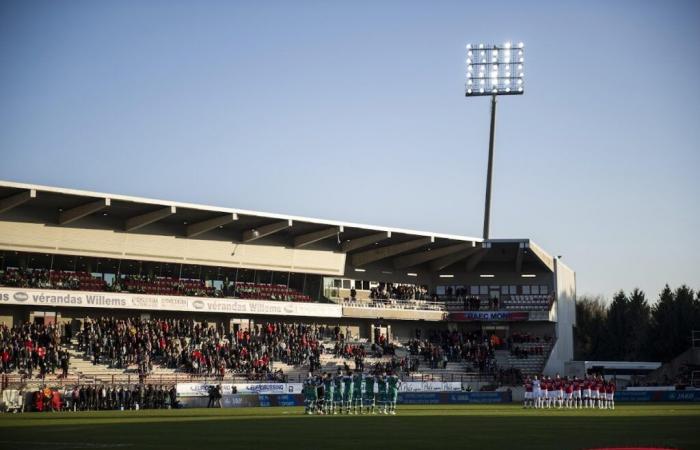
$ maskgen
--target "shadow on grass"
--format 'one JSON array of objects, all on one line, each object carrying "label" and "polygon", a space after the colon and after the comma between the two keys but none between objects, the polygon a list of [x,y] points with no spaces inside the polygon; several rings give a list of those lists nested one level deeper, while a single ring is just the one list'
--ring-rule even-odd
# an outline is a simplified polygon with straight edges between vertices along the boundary
[{"label": "shadow on grass", "polygon": [[13,449],[46,448],[58,449],[81,448],[195,449],[204,447],[223,448],[306,450],[331,448],[335,450],[396,449],[472,448],[477,449],[578,449],[609,446],[663,446],[687,449],[700,448],[698,434],[699,416],[678,416],[658,415],[614,417],[577,416],[499,415],[351,416],[316,417],[290,416],[263,417],[232,415],[183,415],[163,414],[143,417],[144,421],[104,423],[107,418],[77,417],[65,424],[51,420],[46,426],[20,427],[4,427],[0,436],[0,448],[7,450]]}]

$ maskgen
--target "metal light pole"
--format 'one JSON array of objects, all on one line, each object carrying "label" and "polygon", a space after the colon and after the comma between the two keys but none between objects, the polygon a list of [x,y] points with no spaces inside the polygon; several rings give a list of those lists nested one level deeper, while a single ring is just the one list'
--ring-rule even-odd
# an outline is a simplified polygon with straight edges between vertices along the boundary
[{"label": "metal light pole", "polygon": [[491,111],[491,116],[489,140],[489,149],[487,171],[487,182],[485,196],[485,210],[484,214],[483,237],[484,239],[488,239],[489,235],[490,215],[491,199],[492,179],[494,148],[495,122],[497,101],[497,96],[492,94]]},{"label": "metal light pole", "polygon": [[479,44],[478,48],[470,44],[467,45],[467,69],[466,96],[491,96],[491,116],[489,142],[489,151],[487,171],[487,183],[486,187],[483,238],[489,239],[491,199],[492,187],[496,108],[498,95],[521,95],[524,91],[523,79],[524,47],[522,42],[516,46],[506,43],[502,45],[489,45]]}]

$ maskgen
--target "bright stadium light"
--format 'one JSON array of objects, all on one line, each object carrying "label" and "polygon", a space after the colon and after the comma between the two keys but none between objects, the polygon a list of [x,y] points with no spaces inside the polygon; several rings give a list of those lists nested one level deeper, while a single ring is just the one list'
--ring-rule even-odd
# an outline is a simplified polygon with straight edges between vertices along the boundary
[{"label": "bright stadium light", "polygon": [[[517,45],[507,42],[501,45],[486,45],[482,43],[478,44],[478,51],[471,52],[476,46],[472,44],[467,44],[467,63],[465,93],[466,97],[483,96],[491,96],[491,116],[488,165],[487,170],[487,184],[486,188],[483,239],[489,239],[491,194],[492,186],[493,158],[496,106],[496,98],[500,95],[522,95],[524,91],[523,71],[524,57],[524,45],[521,41]],[[475,83],[472,79],[478,79],[478,89],[472,87]]]},{"label": "bright stadium light", "polygon": [[[468,52],[467,57],[467,73],[470,74],[477,72],[481,74],[487,72],[490,78],[495,78],[495,82],[492,83],[497,91],[496,95],[521,95],[523,91],[509,89],[509,86],[517,84],[522,87],[524,55],[523,44],[519,43],[516,49],[511,50],[512,45],[509,42],[501,45],[489,45],[479,44],[478,56],[476,58],[471,49],[475,46],[471,44],[467,45]],[[493,95],[493,89],[490,89],[486,92],[482,93],[479,91],[465,92],[467,96]]]}]

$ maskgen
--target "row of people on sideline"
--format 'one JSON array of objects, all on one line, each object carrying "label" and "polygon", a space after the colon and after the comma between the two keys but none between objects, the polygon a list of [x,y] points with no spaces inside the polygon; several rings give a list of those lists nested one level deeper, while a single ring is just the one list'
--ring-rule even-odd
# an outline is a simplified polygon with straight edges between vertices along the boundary
[{"label": "row of people on sideline", "polygon": [[562,377],[558,374],[553,378],[535,376],[531,379],[527,378],[524,383],[525,394],[523,407],[528,408],[560,408],[577,409],[588,408],[615,409],[614,395],[616,390],[616,384],[611,380],[606,380],[601,376],[594,375],[585,377],[581,379],[577,378]]}]

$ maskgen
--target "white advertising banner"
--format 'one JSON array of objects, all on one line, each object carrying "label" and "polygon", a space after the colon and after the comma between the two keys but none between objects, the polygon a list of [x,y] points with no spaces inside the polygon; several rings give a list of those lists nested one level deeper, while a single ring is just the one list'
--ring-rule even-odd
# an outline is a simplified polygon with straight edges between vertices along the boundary
[{"label": "white advertising banner", "polygon": [[150,295],[125,293],[75,291],[39,289],[8,288],[0,287],[0,305],[28,305],[40,307],[74,307],[168,311],[179,311],[252,315],[269,315],[327,317],[338,318],[342,316],[342,306],[334,304],[325,304],[241,299]]},{"label": "white advertising banner", "polygon": [[[302,394],[303,384],[299,383],[247,383],[249,384],[239,383],[234,384],[228,383],[221,383],[223,395],[233,395],[233,386],[238,394]],[[216,386],[217,383],[178,383],[176,387],[177,395],[183,397],[195,397],[208,396],[210,386]]]},{"label": "white advertising banner", "polygon": [[435,392],[458,391],[462,390],[461,382],[442,382],[431,381],[427,382],[404,382],[400,385],[399,390],[401,392]]}]

